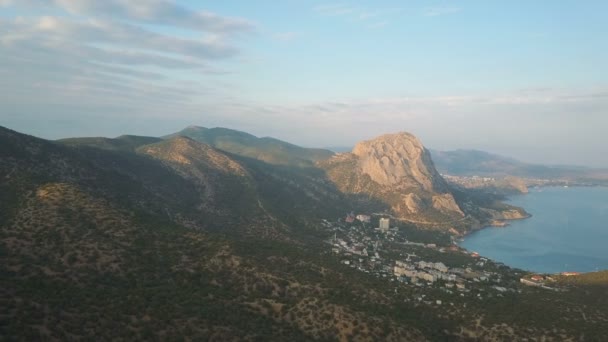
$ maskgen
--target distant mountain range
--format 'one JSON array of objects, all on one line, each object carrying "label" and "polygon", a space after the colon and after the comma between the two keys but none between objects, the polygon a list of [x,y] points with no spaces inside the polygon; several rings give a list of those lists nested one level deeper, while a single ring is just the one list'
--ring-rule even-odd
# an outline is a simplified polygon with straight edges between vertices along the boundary
[{"label": "distant mountain range", "polygon": [[601,181],[608,180],[608,170],[569,166],[551,166],[532,164],[519,161],[515,159],[477,150],[466,150],[440,151],[432,150],[431,153],[436,166],[440,173],[461,176],[474,176],[472,175],[499,177],[512,176],[524,178],[559,179],[569,180],[588,181],[592,180]]}]

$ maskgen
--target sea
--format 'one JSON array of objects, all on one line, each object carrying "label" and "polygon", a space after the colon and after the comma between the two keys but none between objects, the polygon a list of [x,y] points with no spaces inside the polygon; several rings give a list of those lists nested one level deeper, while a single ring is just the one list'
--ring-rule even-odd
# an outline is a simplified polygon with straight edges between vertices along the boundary
[{"label": "sea", "polygon": [[533,216],[525,220],[510,221],[509,226],[502,228],[489,227],[466,236],[460,245],[468,250],[477,252],[482,256],[501,262],[509,266],[539,273],[590,272],[601,270],[608,270],[608,187],[543,187],[532,188],[528,194],[511,197],[508,203],[523,208]]}]

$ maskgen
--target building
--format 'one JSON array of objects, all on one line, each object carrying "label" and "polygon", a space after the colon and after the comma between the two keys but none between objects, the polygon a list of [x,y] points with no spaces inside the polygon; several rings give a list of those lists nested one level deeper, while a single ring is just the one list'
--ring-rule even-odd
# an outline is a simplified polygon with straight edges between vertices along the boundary
[{"label": "building", "polygon": [[397,266],[395,266],[393,270],[394,275],[397,276],[405,276],[407,271],[409,271],[409,270],[403,267]]},{"label": "building", "polygon": [[523,284],[530,286],[537,286],[539,287],[543,285],[543,283],[532,281],[521,277],[520,282]]},{"label": "building", "polygon": [[346,219],[345,217],[345,222],[349,223],[353,223],[355,219],[355,217],[354,213],[350,212],[352,213],[347,214]]},{"label": "building", "polygon": [[434,263],[432,267],[437,270],[441,272],[447,273],[448,271],[448,267],[444,264],[441,262],[436,262],[438,263]]},{"label": "building", "polygon": [[420,273],[417,271],[412,269],[396,266],[395,266],[393,270],[393,274],[396,276],[406,277],[411,279],[416,278],[417,278]]},{"label": "building", "polygon": [[398,266],[404,268],[413,269],[413,266],[406,262],[401,261],[397,260],[398,261],[395,261],[396,266]]},{"label": "building", "polygon": [[372,218],[368,215],[367,215],[360,214],[356,216],[356,219],[362,222],[369,223],[370,223],[371,219]]},{"label": "building", "polygon": [[425,280],[429,282],[434,282],[436,279],[434,275],[424,272],[418,272],[417,275],[418,278]]},{"label": "building", "polygon": [[382,231],[388,231],[390,227],[390,219],[386,218],[381,218],[379,222],[379,229]]},{"label": "building", "polygon": [[448,270],[450,271],[448,272],[453,273],[458,275],[466,273],[465,272],[465,270],[461,268],[452,268]]},{"label": "building", "polygon": [[531,281],[540,282],[544,280],[544,277],[539,275],[534,275],[529,279],[533,280]]}]

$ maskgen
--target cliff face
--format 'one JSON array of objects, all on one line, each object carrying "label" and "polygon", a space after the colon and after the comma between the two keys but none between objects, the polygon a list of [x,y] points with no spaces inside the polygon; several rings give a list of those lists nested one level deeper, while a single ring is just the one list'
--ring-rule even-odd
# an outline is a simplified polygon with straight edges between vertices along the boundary
[{"label": "cliff face", "polygon": [[436,170],[428,151],[416,137],[408,133],[400,133],[383,135],[374,139],[358,143],[350,154],[342,154],[320,164],[327,172],[330,179],[344,192],[363,193],[380,199],[389,204],[396,215],[406,219],[429,221],[439,221],[463,217],[463,213],[450,192],[446,183]]},{"label": "cliff face", "polygon": [[413,188],[418,188],[424,191],[435,192],[445,192],[447,188],[444,181],[436,170],[434,166],[429,153],[418,139],[409,133],[400,133],[383,135],[375,139],[358,143],[351,152],[359,158],[358,164],[362,172],[369,175],[376,183],[387,186],[396,186],[402,189]]}]

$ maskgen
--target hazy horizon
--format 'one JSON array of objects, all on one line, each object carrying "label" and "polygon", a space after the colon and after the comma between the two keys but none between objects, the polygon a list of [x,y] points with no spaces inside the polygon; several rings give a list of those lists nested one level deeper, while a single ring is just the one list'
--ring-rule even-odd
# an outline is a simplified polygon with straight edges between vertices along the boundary
[{"label": "hazy horizon", "polygon": [[478,149],[532,163],[608,167],[605,148],[608,144],[608,64],[606,2],[553,1],[494,3],[479,1],[436,2],[364,1],[335,3],[326,1],[238,2],[87,0],[0,0],[0,102],[0,125],[47,139],[83,136],[117,136],[124,134],[163,136],[193,124],[208,127],[226,127],[310,147],[347,146],[388,132],[407,131],[417,135],[427,147],[439,150]]}]

